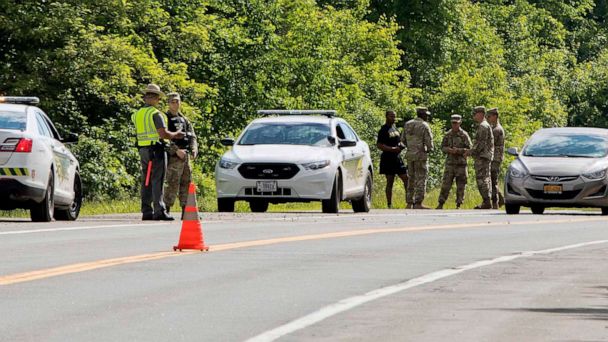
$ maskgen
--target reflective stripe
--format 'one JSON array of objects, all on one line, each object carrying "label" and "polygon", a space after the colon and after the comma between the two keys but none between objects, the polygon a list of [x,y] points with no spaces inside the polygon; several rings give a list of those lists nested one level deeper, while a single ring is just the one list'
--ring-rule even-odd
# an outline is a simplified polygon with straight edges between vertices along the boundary
[{"label": "reflective stripe", "polygon": [[7,176],[28,176],[30,171],[26,168],[0,168],[0,175]]}]

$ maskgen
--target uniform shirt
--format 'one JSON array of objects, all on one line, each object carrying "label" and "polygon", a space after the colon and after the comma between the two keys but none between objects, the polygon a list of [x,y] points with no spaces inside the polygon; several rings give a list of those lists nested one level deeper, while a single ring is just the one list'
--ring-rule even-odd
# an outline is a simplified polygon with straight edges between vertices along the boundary
[{"label": "uniform shirt", "polygon": [[416,118],[407,122],[404,127],[404,134],[403,141],[407,148],[406,157],[408,161],[423,161],[427,160],[429,154],[433,148],[432,133],[429,124],[420,118]]},{"label": "uniform shirt", "polygon": [[[464,150],[470,149],[472,144],[468,133],[461,128],[455,132],[451,129],[447,131],[442,141],[442,151],[447,154],[446,164],[451,165],[467,165],[466,159],[462,153],[464,153]],[[456,155],[448,153],[448,148],[455,148],[462,149],[461,154]]]},{"label": "uniform shirt", "polygon": [[505,138],[505,134],[504,130],[498,121],[495,125],[492,125],[492,130],[494,141],[494,147],[493,162],[501,163],[503,161],[504,157]]},{"label": "uniform shirt", "polygon": [[471,156],[477,159],[483,158],[491,161],[493,157],[494,151],[494,140],[491,127],[489,123],[484,119],[478,126],[475,137],[475,141],[471,149]]},{"label": "uniform shirt", "polygon": [[177,149],[188,149],[192,152],[196,154],[198,146],[197,143],[197,139],[192,126],[185,116],[182,115],[181,112],[174,114],[169,111],[168,110],[167,115],[169,119],[169,123],[168,127],[169,131],[174,132],[181,131],[185,133],[190,133],[190,135],[187,139],[186,137],[179,139],[173,139],[171,143],[170,154],[174,155]]},{"label": "uniform shirt", "polygon": [[[395,147],[399,145],[400,139],[400,133],[397,129],[395,125],[390,125],[384,124],[381,128],[378,133],[377,142],[379,144],[383,144],[390,147]],[[400,154],[397,152],[391,152],[383,151],[382,154],[385,157],[395,157]]]}]

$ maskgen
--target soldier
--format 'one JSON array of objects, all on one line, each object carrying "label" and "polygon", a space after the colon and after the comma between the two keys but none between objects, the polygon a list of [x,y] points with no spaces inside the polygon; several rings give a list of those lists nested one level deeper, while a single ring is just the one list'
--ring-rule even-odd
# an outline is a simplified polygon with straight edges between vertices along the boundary
[{"label": "soldier", "polygon": [[499,113],[497,108],[493,108],[487,111],[487,121],[492,127],[494,142],[494,150],[493,159],[491,163],[492,208],[497,209],[504,205],[504,195],[499,191],[498,181],[500,172],[500,168],[504,157],[505,137],[505,132],[499,121]]},{"label": "soldier", "polygon": [[184,117],[180,111],[181,103],[181,96],[176,92],[167,94],[169,107],[169,111],[167,113],[169,121],[168,128],[171,131],[181,131],[185,132],[185,136],[180,139],[173,139],[170,144],[168,154],[167,179],[164,196],[164,201],[167,207],[167,212],[171,208],[175,201],[177,192],[178,193],[182,214],[186,205],[188,194],[189,185],[191,181],[191,168],[190,161],[196,158],[198,151],[197,139],[193,127],[187,118]]},{"label": "soldier", "polygon": [[396,174],[402,180],[406,189],[408,180],[407,169],[399,155],[405,147],[401,142],[400,133],[395,126],[396,113],[392,110],[387,110],[385,114],[385,123],[378,132],[377,143],[377,147],[382,151],[380,163],[380,174],[384,174],[387,180],[385,192],[386,193],[387,205],[389,209],[392,207],[392,192],[394,180]]},{"label": "soldier", "polygon": [[428,154],[432,151],[433,147],[432,133],[428,122],[431,118],[431,114],[426,107],[416,107],[417,118],[408,121],[405,125],[402,139],[407,149],[406,154],[409,176],[406,200],[408,209],[430,209],[422,204],[426,190],[426,183],[428,172],[428,163],[427,165]]},{"label": "soldier", "polygon": [[464,199],[465,187],[467,183],[467,161],[465,156],[465,152],[470,149],[472,144],[468,133],[461,128],[462,117],[459,115],[451,115],[451,124],[452,128],[445,135],[442,141],[442,151],[447,154],[444,170],[442,187],[439,198],[439,203],[436,209],[443,209],[443,206],[447,199],[452,186],[453,180],[456,179],[457,190],[456,203],[457,210],[459,209]]},{"label": "soldier", "polygon": [[156,84],[149,84],[143,92],[146,105],[133,114],[131,118],[136,128],[137,142],[140,158],[142,175],[141,192],[141,202],[142,220],[175,220],[167,214],[163,198],[163,186],[167,163],[165,148],[167,140],[184,137],[182,131],[172,132],[167,130],[167,119],[165,114],[159,111],[156,107],[164,94]]},{"label": "soldier", "polygon": [[492,205],[490,200],[491,192],[490,165],[493,157],[494,149],[494,140],[491,127],[486,120],[485,115],[486,111],[484,106],[478,106],[473,109],[474,120],[479,124],[477,129],[474,143],[472,147],[469,151],[465,152],[465,156],[472,156],[475,160],[474,165],[477,183],[479,191],[483,200],[482,204],[475,207],[475,209],[491,209]]}]

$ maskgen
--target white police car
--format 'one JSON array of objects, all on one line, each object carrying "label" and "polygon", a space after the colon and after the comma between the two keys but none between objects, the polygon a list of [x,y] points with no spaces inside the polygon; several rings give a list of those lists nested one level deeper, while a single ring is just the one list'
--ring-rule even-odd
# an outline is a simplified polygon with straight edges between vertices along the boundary
[{"label": "white police car", "polygon": [[264,110],[257,113],[268,116],[251,121],[236,141],[232,139],[223,139],[221,144],[233,147],[222,156],[215,169],[218,210],[224,212],[233,212],[235,201],[241,200],[248,201],[252,212],[266,212],[269,203],[301,202],[321,201],[323,213],[338,213],[340,201],[350,201],[355,212],[366,212],[370,210],[373,179],[373,169],[368,144],[360,139],[351,127],[345,120],[335,117],[335,111],[295,110]]},{"label": "white police car", "polygon": [[0,97],[0,194],[0,209],[9,210],[20,208],[29,209],[33,221],[49,222],[54,218],[61,220],[74,220],[78,217],[82,201],[82,187],[79,172],[79,164],[75,157],[63,143],[72,143],[77,141],[76,134],[70,134],[66,139],[62,139],[51,121],[43,111],[35,106],[40,100],[35,97]]}]

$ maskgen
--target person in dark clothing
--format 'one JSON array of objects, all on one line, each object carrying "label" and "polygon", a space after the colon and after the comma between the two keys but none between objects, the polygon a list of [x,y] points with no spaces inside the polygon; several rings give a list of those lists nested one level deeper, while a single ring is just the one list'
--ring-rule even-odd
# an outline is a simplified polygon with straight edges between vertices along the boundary
[{"label": "person in dark clothing", "polygon": [[387,180],[386,185],[386,196],[388,208],[392,208],[392,192],[395,176],[396,174],[404,183],[404,188],[406,192],[408,179],[407,172],[407,168],[400,157],[400,153],[405,147],[401,142],[401,135],[395,125],[396,113],[392,110],[387,110],[385,114],[386,122],[379,130],[377,140],[377,147],[382,151],[380,163],[380,174],[384,174]]}]

